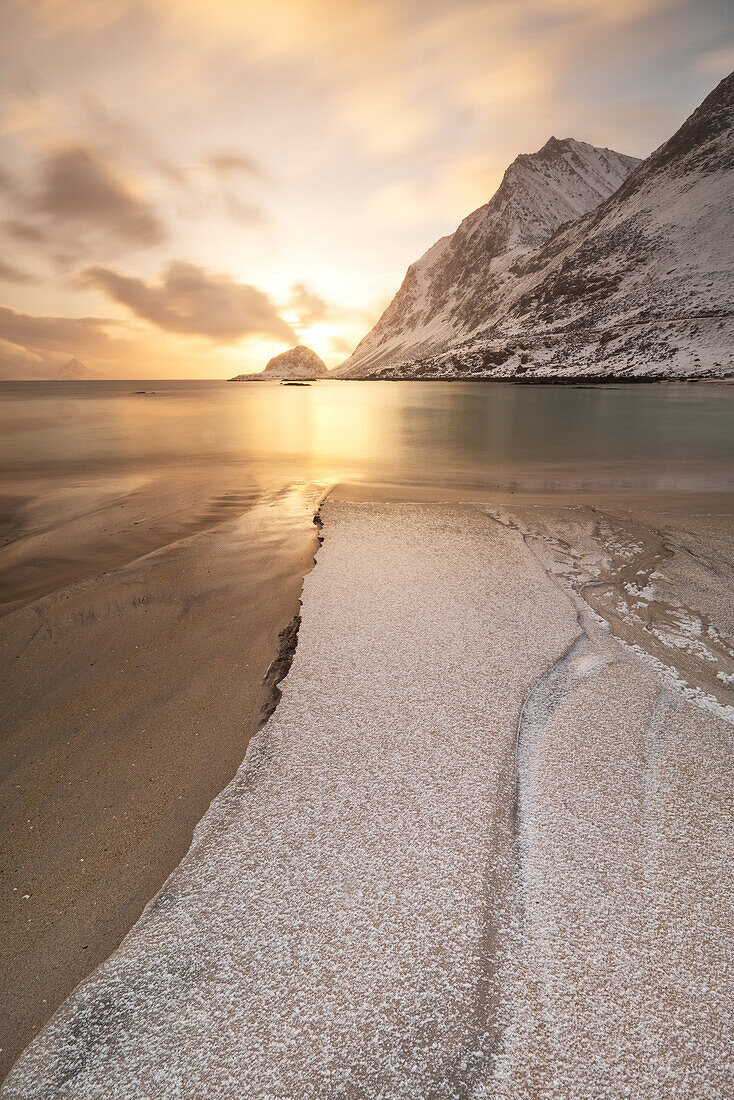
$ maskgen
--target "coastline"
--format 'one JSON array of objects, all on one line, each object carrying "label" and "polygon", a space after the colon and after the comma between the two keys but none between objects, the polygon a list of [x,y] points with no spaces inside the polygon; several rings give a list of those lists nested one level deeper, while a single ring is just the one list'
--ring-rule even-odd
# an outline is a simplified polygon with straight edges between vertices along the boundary
[{"label": "coastline", "polygon": [[[6,871],[4,1065],[28,1042],[71,989],[115,949],[188,850],[195,826],[241,765],[249,740],[292,678],[281,679],[293,655],[301,589],[319,538],[313,519],[321,497],[353,505],[478,505],[521,527],[534,548],[559,539],[611,562],[616,551],[595,536],[601,511],[626,527],[642,525],[644,540],[674,548],[663,560],[676,574],[635,623],[612,616],[612,630],[633,647],[655,630],[677,645],[690,646],[731,606],[724,538],[734,510],[727,426],[731,388],[636,391],[631,397],[600,386],[596,393],[561,399],[497,387],[303,388],[283,396],[280,383],[235,394],[225,385],[159,383],[160,396],[144,400],[119,383],[20,387],[3,409],[7,430],[0,529],[0,639],[4,639],[4,731],[0,767]],[[717,666],[678,649],[695,686],[721,704],[725,683],[709,684]],[[609,593],[594,593],[600,612],[639,578],[627,571]],[[720,562],[719,579],[699,570],[706,561]],[[624,459],[614,440],[619,431],[629,440]],[[689,608],[688,626],[676,620],[678,604]]]},{"label": "coastline", "polygon": [[711,383],[734,384],[734,373],[720,374],[705,374],[685,376],[657,375],[583,374],[579,373],[568,377],[553,375],[535,377],[519,374],[503,377],[499,376],[474,374],[441,376],[435,374],[353,378],[349,377],[317,380],[322,381],[369,382],[430,382],[457,383],[468,382],[528,385],[609,385],[681,383]]},{"label": "coastline", "polygon": [[[318,537],[312,518],[322,490],[314,486],[283,493],[282,499],[252,505],[238,516],[171,542],[137,558],[128,543],[133,559],[99,573],[92,539],[85,577],[64,584],[67,568],[62,560],[60,575],[45,571],[50,591],[6,610],[0,621],[4,723],[0,787],[3,806],[2,856],[5,897],[2,919],[3,953],[2,1074],[76,984],[113,951],[190,846],[193,830],[210,803],[234,775],[275,689],[266,674],[278,655],[280,631],[298,613],[303,577],[312,567]],[[85,565],[78,560],[72,563],[75,574]],[[124,539],[114,553],[125,553]]]},{"label": "coastline", "polygon": [[434,374],[379,377],[339,377],[308,379],[287,382],[270,378],[262,379],[258,373],[251,378],[227,378],[226,382],[246,382],[255,381],[295,385],[312,385],[318,382],[433,382],[454,383],[471,382],[528,385],[609,385],[679,383],[713,383],[734,384],[734,372],[722,374],[701,374],[677,377],[666,374],[655,375],[587,374],[578,373],[570,377],[555,375],[536,377],[519,374],[502,377],[487,375],[439,376]]},{"label": "coastline", "polygon": [[[237,777],[211,805],[194,833],[193,845],[120,948],[72,997],[10,1075],[6,1096],[90,1095],[113,1078],[135,1096],[152,1089],[161,1055],[174,1079],[202,1089],[234,1078],[248,1091],[304,1096],[307,1083],[349,1080],[355,1070],[374,1092],[496,1086],[501,1095],[520,1095],[561,1075],[567,1098],[587,1095],[600,1064],[621,1095],[632,1081],[661,1082],[674,1064],[690,1090],[718,1088],[725,1030],[722,921],[717,905],[701,911],[702,898],[726,900],[720,876],[726,786],[732,766],[730,724],[673,683],[612,629],[604,605],[587,603],[589,581],[619,583],[607,604],[614,614],[631,577],[640,576],[631,611],[643,600],[659,613],[668,588],[689,602],[680,638],[703,665],[700,641],[721,637],[690,622],[695,606],[703,624],[731,627],[725,602],[732,574],[724,568],[734,505],[730,495],[633,494],[582,501],[545,494],[514,494],[475,503],[349,501],[353,487],[340,485],[325,506],[325,540],[316,569],[304,582],[302,634],[278,710],[251,743]],[[692,1019],[705,1012],[707,1027],[679,1051],[668,1021],[682,1003]],[[425,1019],[431,1020],[432,1055],[423,1058]],[[389,488],[362,486],[363,496],[386,496]],[[295,1004],[305,1031],[290,1026]],[[650,1035],[662,1059],[647,1057]]]}]

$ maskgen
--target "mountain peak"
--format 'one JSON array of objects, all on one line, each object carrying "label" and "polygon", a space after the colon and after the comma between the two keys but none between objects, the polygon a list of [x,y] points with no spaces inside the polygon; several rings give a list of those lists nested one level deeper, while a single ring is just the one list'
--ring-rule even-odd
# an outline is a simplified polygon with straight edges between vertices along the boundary
[{"label": "mountain peak", "polygon": [[[576,150],[595,149],[594,145],[590,146],[586,143],[570,137],[560,139],[552,135],[539,150],[533,153],[522,153],[518,155],[513,163],[533,163],[563,156]],[[601,153],[605,150],[596,150]]]},{"label": "mountain peak", "polygon": [[304,345],[298,345],[271,358],[262,372],[235,376],[229,381],[278,380],[298,380],[307,381],[327,377],[329,372],[323,360],[311,349]]},{"label": "mountain peak", "polygon": [[70,380],[86,380],[103,379],[106,377],[103,373],[88,367],[77,358],[70,358],[62,367],[58,368],[56,375],[57,379]]},{"label": "mountain peak", "polygon": [[643,162],[572,139],[550,139],[537,153],[516,158],[491,201],[466,219],[456,232],[410,269],[412,277],[340,372],[348,377],[508,378],[520,376],[533,379],[730,377],[734,371],[734,261],[731,248],[734,225],[734,73],[720,83],[668,141]]},{"label": "mountain peak", "polygon": [[680,170],[700,169],[706,172],[731,169],[734,165],[734,151],[732,138],[734,134],[734,71],[718,84],[673,136],[649,157],[650,169],[657,170],[676,161]]},{"label": "mountain peak", "polygon": [[433,353],[449,340],[470,335],[486,318],[512,267],[524,255],[545,243],[561,226],[592,210],[618,188],[637,164],[636,159],[570,139],[551,138],[534,154],[522,154],[509,166],[495,195],[483,206],[467,216],[452,235],[443,238],[409,268],[401,288],[377,324],[340,369],[339,374],[356,375],[386,362]]},{"label": "mountain peak", "polygon": [[327,376],[328,371],[324,362],[313,350],[304,345],[298,345],[271,358],[268,362],[263,372],[263,376],[276,378],[309,380]]},{"label": "mountain peak", "polygon": [[555,136],[551,136],[538,152],[541,154],[548,152],[553,152],[560,151],[566,146],[573,144],[580,144],[569,138],[563,139],[559,139]]}]

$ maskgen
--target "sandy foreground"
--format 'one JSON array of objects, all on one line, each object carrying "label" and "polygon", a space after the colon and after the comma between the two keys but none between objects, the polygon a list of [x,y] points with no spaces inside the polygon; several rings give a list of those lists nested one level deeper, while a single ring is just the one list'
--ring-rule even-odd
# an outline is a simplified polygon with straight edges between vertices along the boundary
[{"label": "sandy foreground", "polygon": [[[559,1097],[725,1097],[734,1087],[726,1059],[733,1014],[726,976],[731,954],[731,784],[734,767],[731,687],[734,670],[730,508],[675,511],[649,498],[644,505],[572,506],[524,501],[474,504],[330,502],[322,508],[324,543],[304,586],[299,645],[275,715],[250,741],[243,765],[198,824],[190,850],[116,952],[79,987],[17,1062],[3,1089],[6,1097]],[[226,706],[211,721],[228,721]]]},{"label": "sandy foreground", "polygon": [[16,537],[0,550],[5,602],[0,611],[0,686],[2,738],[0,760],[1,971],[0,1064],[4,1073],[72,988],[115,949],[189,847],[194,826],[240,765],[264,703],[263,677],[278,648],[278,634],[297,612],[303,576],[312,565],[317,543],[312,514],[319,501],[319,487],[289,487],[278,493],[239,492],[233,476],[229,493],[171,478],[162,485],[107,481],[76,490],[28,492]]}]

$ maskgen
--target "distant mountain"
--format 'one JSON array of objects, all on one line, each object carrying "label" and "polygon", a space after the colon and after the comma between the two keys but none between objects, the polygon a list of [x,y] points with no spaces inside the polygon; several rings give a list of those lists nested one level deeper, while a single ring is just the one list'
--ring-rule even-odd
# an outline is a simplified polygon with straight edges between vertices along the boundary
[{"label": "distant mountain", "polygon": [[431,354],[460,338],[473,334],[502,302],[508,285],[514,280],[513,267],[524,256],[540,247],[563,225],[588,212],[615,191],[639,162],[634,158],[568,138],[560,141],[553,136],[537,153],[519,155],[505,173],[502,183],[491,200],[464,219],[453,235],[442,238],[408,269],[402,286],[378,322],[338,371],[341,376],[361,376],[378,368]]},{"label": "distant mountain", "polygon": [[304,381],[315,380],[329,376],[329,372],[325,364],[317,354],[304,345],[298,345],[270,359],[262,372],[253,374],[239,374],[229,381],[281,380]]},{"label": "distant mountain", "polygon": [[59,368],[56,377],[60,380],[86,380],[103,379],[108,377],[101,372],[88,367],[76,358],[72,358],[63,366]]},{"label": "distant mountain", "polygon": [[0,379],[8,381],[14,380],[23,381],[98,380],[103,380],[109,378],[106,374],[88,367],[76,358],[71,358],[65,363],[60,365],[50,362],[35,364],[22,363],[15,367],[12,362],[0,365]]},{"label": "distant mountain", "polygon": [[[460,323],[444,333],[442,345],[429,352],[409,347],[363,358],[360,348],[375,335],[384,317],[342,368],[349,377],[500,378],[663,378],[725,376],[734,371],[734,73],[722,81],[678,131],[625,179],[614,193],[577,220],[554,233],[542,246],[515,259],[504,269],[504,280],[491,294],[478,294],[470,331]],[[464,273],[449,291],[462,299],[471,280]]]}]

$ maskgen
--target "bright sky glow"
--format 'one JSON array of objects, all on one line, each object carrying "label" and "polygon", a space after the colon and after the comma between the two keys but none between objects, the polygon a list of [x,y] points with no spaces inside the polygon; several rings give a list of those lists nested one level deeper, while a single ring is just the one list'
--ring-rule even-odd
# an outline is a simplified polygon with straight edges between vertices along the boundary
[{"label": "bright sky glow", "polygon": [[357,0],[33,0],[5,0],[0,58],[0,378],[75,357],[96,370],[122,377],[215,377],[262,368],[267,358],[296,342],[308,343],[333,368],[371,327],[401,282],[406,266],[492,194],[516,153],[537,150],[551,134],[574,137],[643,157],[664,140],[734,64],[734,20],[728,0]]}]

